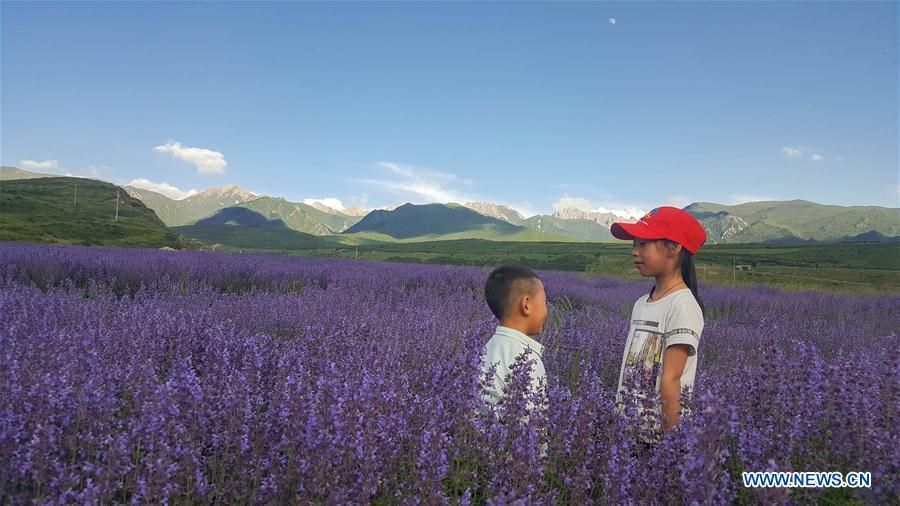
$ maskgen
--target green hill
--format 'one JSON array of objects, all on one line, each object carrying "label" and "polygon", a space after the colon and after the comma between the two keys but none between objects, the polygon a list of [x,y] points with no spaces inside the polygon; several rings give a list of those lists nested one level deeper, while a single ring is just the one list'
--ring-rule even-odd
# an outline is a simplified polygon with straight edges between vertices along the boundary
[{"label": "green hill", "polygon": [[[281,198],[265,197],[265,196],[231,207],[238,207],[247,209],[259,214],[269,220],[281,220],[288,229],[314,235],[326,235],[340,233],[360,220],[359,218],[345,215],[338,215],[327,213],[306,204],[291,202]],[[227,208],[218,212],[228,212]]]},{"label": "green hill", "polygon": [[241,204],[259,198],[259,195],[244,189],[237,185],[232,184],[210,188],[196,193],[178,201],[182,205],[185,210],[197,219],[206,217],[224,208]]},{"label": "green hill", "polygon": [[12,166],[0,166],[0,181],[4,181],[24,179],[29,179],[49,177],[56,177],[55,175],[32,172]]},{"label": "green hill", "polygon": [[594,241],[615,240],[611,234],[610,229],[594,221],[585,219],[564,219],[548,215],[536,215],[518,222],[518,225],[554,235],[589,241]]},{"label": "green hill", "polygon": [[[277,199],[262,197],[250,202],[224,209],[191,225],[172,228],[178,233],[211,245],[217,244],[232,249],[273,250],[289,251],[317,249],[344,249],[348,247],[437,241],[476,240],[530,242],[547,241],[578,242],[568,237],[558,237],[535,230],[516,226],[496,219],[483,216],[461,206],[437,204],[407,207],[400,212],[401,224],[408,224],[409,229],[417,229],[418,235],[405,235],[398,237],[389,234],[393,229],[351,231],[352,227],[339,234],[312,234],[291,228],[298,226],[311,226],[320,233],[326,225],[313,219],[324,219],[307,210],[305,205]],[[313,209],[317,213],[325,214],[334,218],[342,218]],[[375,216],[393,211],[374,211]]]},{"label": "green hill", "polygon": [[356,238],[338,235],[320,235],[299,231],[292,228],[279,216],[287,216],[293,226],[309,226],[317,231],[327,230],[326,225],[314,219],[326,220],[315,214],[322,212],[315,209],[310,213],[305,204],[300,204],[300,209],[294,208],[295,204],[278,199],[262,198],[237,206],[224,208],[209,217],[199,220],[191,225],[172,228],[178,233],[210,245],[219,245],[232,249],[291,251],[339,247],[350,245],[380,242],[375,238]]},{"label": "green hill", "polygon": [[329,247],[338,243],[334,238],[317,236],[296,231],[281,225],[250,225],[244,226],[225,224],[208,224],[202,225],[195,225],[175,227],[172,230],[187,237],[193,238],[208,244],[218,244],[232,248],[238,248],[252,250],[292,250]]},{"label": "green hill", "polygon": [[207,217],[224,208],[240,204],[258,198],[256,194],[243,189],[236,185],[227,185],[208,189],[180,200],[176,200],[154,191],[130,186],[125,187],[132,196],[143,201],[147,207],[152,208],[167,226],[179,226],[191,224],[202,218]]},{"label": "green hill", "polygon": [[900,235],[900,209],[871,206],[846,206],[824,205],[803,200],[754,202],[731,206],[705,202],[694,203],[684,208],[703,224],[707,231],[709,243],[793,243],[799,240],[825,242],[841,241],[870,232],[876,232],[889,238]]},{"label": "green hill", "polygon": [[[237,224],[244,226],[281,225],[293,231],[320,236],[343,234],[349,242],[413,242],[476,239],[499,241],[545,241],[568,242],[613,240],[607,225],[574,213],[566,216],[539,215],[524,219],[509,207],[488,202],[471,202],[463,206],[452,204],[403,205],[393,210],[376,210],[363,217],[349,215],[323,208],[255,194],[235,185],[226,185],[197,192],[183,199],[176,200],[157,192],[129,186],[124,187],[129,196],[141,200],[167,227],[184,226],[202,222],[207,225]],[[900,209],[874,206],[847,206],[825,205],[803,200],[754,202],[737,205],[696,202],[684,208],[702,223],[708,234],[707,244],[751,243],[781,245],[860,242],[881,243],[900,243]],[[1,166],[0,181],[7,182],[47,178],[56,180],[65,179],[54,175],[37,173],[10,166]],[[68,178],[80,181],[91,181],[83,178]]]},{"label": "green hill", "polygon": [[152,209],[163,222],[168,226],[172,226],[185,225],[193,222],[200,217],[197,213],[184,204],[183,200],[175,200],[157,192],[125,185],[123,189],[127,190],[129,195],[142,201],[148,208]]},{"label": "green hill", "polygon": [[356,234],[360,233],[379,234],[402,241],[477,239],[515,241],[572,241],[573,239],[554,235],[511,224],[505,221],[483,215],[466,207],[454,204],[437,204],[415,205],[407,203],[391,211],[377,210],[371,212],[356,224],[346,230],[342,234]]},{"label": "green hill", "polygon": [[118,187],[112,184],[90,179],[66,177],[42,177],[3,181],[0,185],[0,240],[114,246],[163,247],[181,248],[185,245],[178,236],[167,228],[152,210],[123,190],[119,192],[118,221],[115,220]]},{"label": "green hill", "polygon": [[222,225],[228,225],[244,227],[259,226],[267,226],[277,228],[287,228],[283,220],[279,218],[269,219],[259,213],[244,207],[235,206],[223,209],[211,216],[197,221],[194,225],[200,227]]}]

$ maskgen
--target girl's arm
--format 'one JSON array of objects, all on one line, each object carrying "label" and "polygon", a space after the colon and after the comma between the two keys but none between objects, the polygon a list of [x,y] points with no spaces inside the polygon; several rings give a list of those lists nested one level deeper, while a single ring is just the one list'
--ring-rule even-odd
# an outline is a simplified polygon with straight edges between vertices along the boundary
[{"label": "girl's arm", "polygon": [[672,344],[665,349],[663,361],[663,368],[661,378],[660,394],[663,405],[663,411],[665,418],[664,429],[668,430],[678,424],[681,407],[680,393],[681,389],[680,379],[684,369],[691,347],[686,344]]}]

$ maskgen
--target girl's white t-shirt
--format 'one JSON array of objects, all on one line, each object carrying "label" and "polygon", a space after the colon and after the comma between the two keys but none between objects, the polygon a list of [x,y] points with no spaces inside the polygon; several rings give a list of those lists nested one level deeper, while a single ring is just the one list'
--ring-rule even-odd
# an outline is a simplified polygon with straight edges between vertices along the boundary
[{"label": "girl's white t-shirt", "polygon": [[667,347],[676,344],[687,344],[691,348],[680,380],[682,389],[692,390],[696,374],[697,351],[704,324],[702,311],[689,287],[671,292],[657,301],[649,301],[649,293],[637,300],[632,311],[630,326],[620,371],[616,398],[617,406],[621,411],[625,395],[634,395],[639,398],[646,398],[652,384],[655,391],[657,412],[661,412],[661,407],[658,403],[664,352]]}]

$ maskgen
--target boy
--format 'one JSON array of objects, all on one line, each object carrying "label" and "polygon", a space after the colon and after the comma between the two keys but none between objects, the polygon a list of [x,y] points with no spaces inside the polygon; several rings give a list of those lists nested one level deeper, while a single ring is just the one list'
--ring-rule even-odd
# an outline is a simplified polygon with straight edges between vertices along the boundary
[{"label": "boy", "polygon": [[[546,376],[544,366],[541,358],[543,346],[531,337],[540,334],[547,315],[546,295],[541,281],[533,271],[527,268],[515,265],[505,265],[497,268],[490,273],[485,283],[484,289],[486,302],[499,322],[494,334],[486,345],[482,361],[482,372],[486,373],[493,363],[498,365],[483,398],[487,404],[496,405],[504,394],[507,376],[516,357],[525,352],[532,361],[531,384],[532,391],[538,391],[540,383]],[[532,409],[533,405],[529,402],[528,409]]]}]

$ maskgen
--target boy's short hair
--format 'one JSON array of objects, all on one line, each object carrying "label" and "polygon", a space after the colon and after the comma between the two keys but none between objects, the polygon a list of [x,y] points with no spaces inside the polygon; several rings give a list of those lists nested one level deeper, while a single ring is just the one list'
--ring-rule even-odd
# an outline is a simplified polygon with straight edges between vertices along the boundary
[{"label": "boy's short hair", "polygon": [[485,299],[492,312],[501,321],[506,314],[513,299],[517,299],[524,295],[533,295],[537,286],[535,282],[541,280],[532,270],[520,265],[503,265],[490,272],[484,286]]}]

